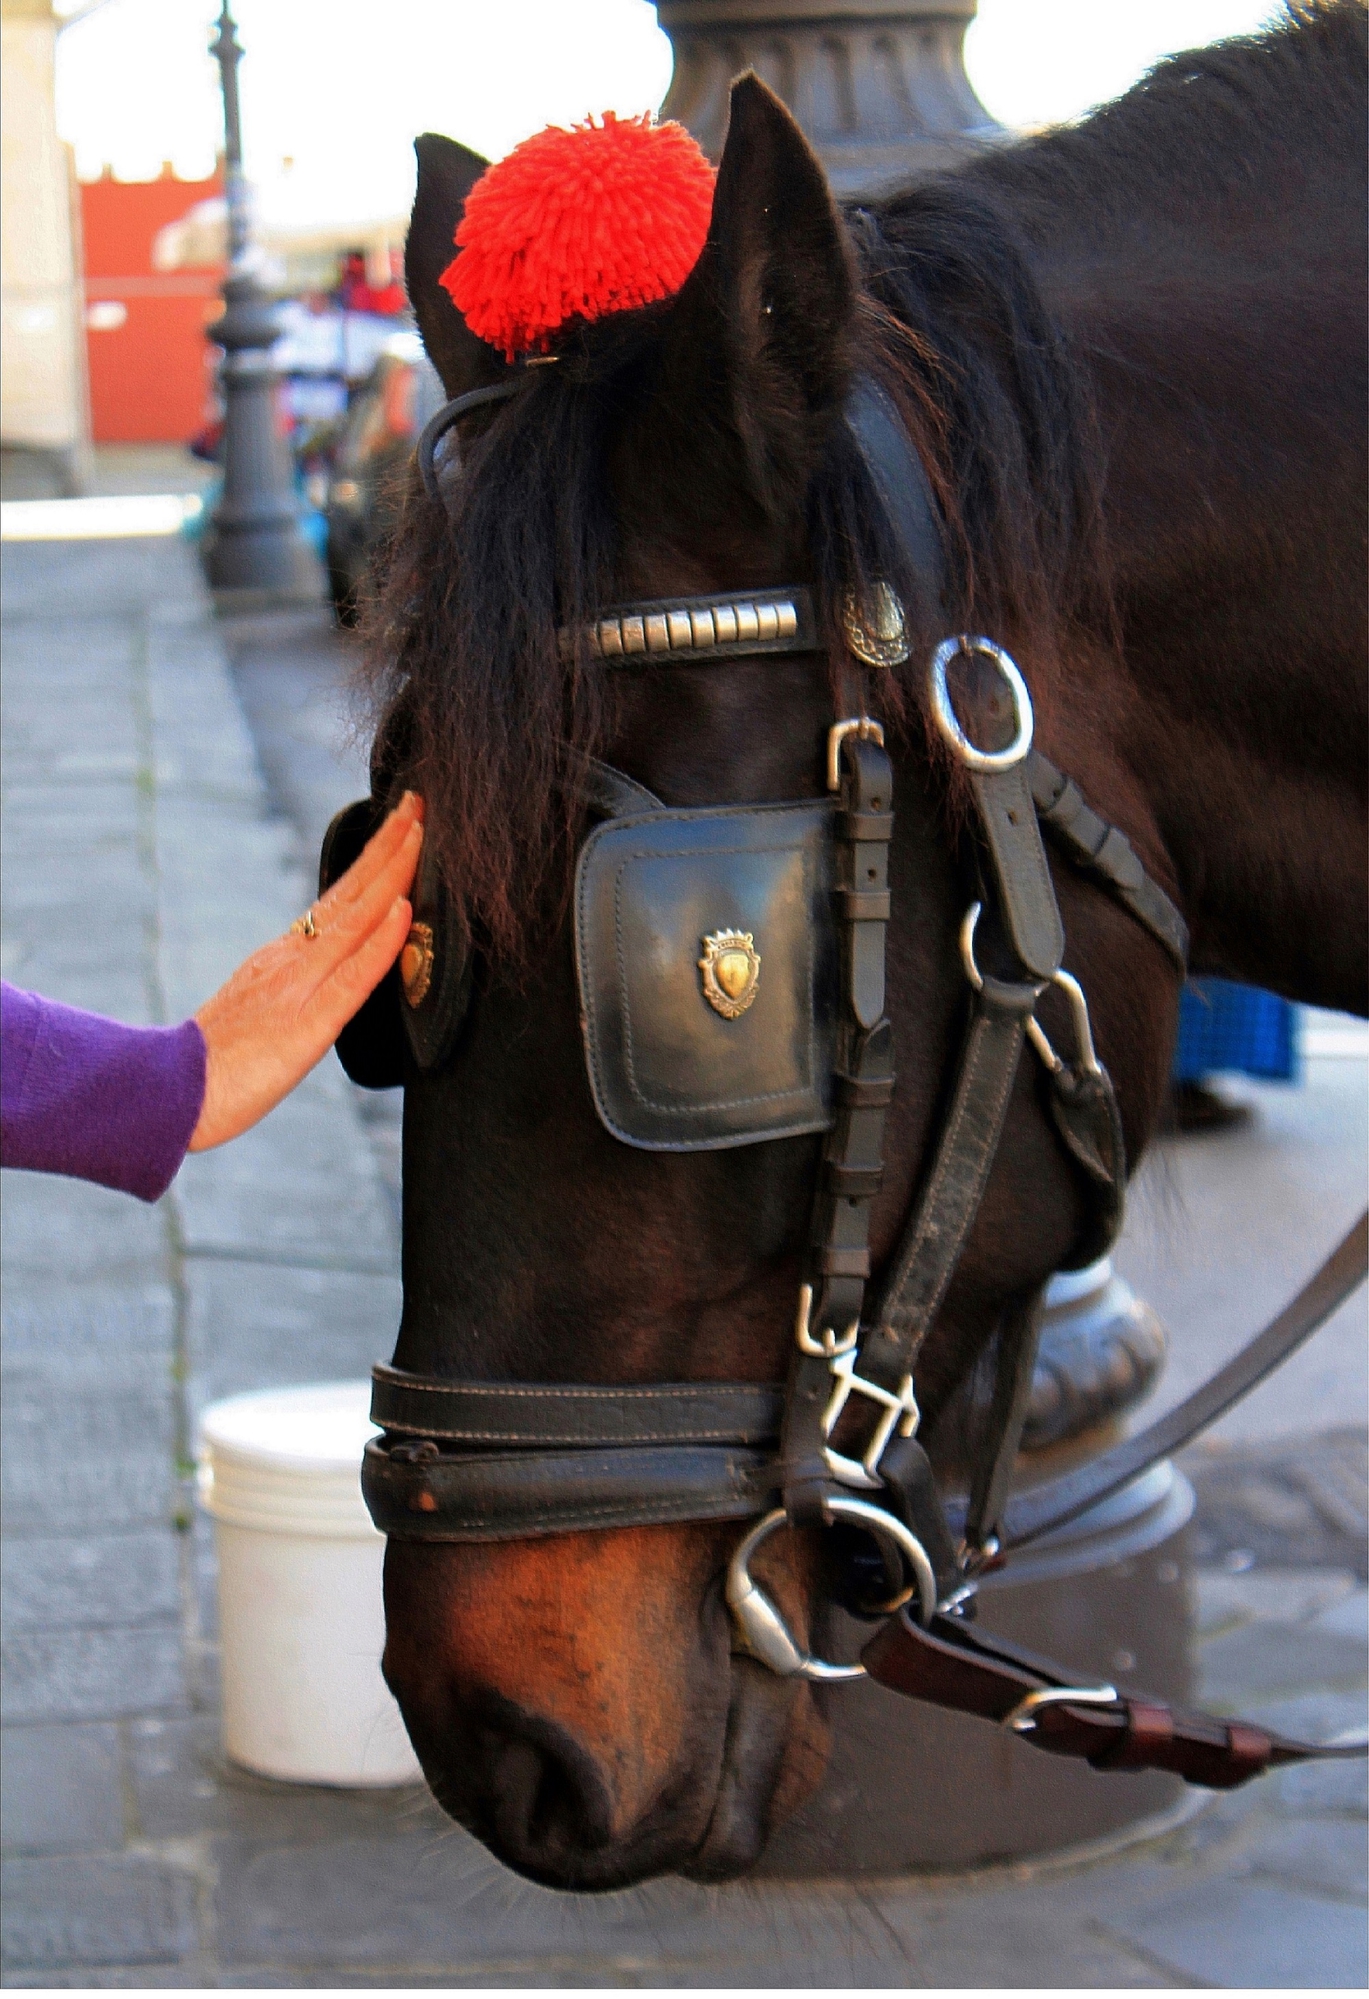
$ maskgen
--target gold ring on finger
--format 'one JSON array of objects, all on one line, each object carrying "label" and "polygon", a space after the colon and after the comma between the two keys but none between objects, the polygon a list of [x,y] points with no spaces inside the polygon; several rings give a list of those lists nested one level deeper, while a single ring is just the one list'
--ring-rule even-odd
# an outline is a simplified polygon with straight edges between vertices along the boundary
[{"label": "gold ring on finger", "polygon": [[317,937],[319,933],[314,917],[312,907],[294,921],[290,927],[290,933],[298,935],[311,940]]}]

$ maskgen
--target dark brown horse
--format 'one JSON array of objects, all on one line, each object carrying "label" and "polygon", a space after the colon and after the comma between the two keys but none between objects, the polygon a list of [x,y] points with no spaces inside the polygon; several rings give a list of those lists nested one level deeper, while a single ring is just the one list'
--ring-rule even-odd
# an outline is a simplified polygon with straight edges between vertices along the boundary
[{"label": "dark brown horse", "polygon": [[[753,78],[738,82],[705,254],[675,300],[578,330],[512,401],[467,424],[455,526],[414,486],[375,637],[392,756],[425,794],[456,914],[481,946],[476,998],[456,1056],[409,1087],[405,1110],[402,1368],[466,1378],[583,1381],[782,1380],[819,1142],[800,1138],[687,1157],[628,1149],[598,1122],[586,1076],[565,898],[578,827],[555,778],[565,742],[596,749],[673,804],[790,799],[822,791],[819,751],[832,716],[868,708],[891,725],[897,811],[888,978],[899,1068],[872,1244],[878,1268],[915,1196],[967,1004],[955,939],[965,903],[961,798],[923,720],[925,657],[941,631],[916,577],[897,576],[921,637],[908,668],[860,678],[834,635],[830,655],[617,675],[562,664],[554,630],[609,602],[806,582],[827,607],[894,559],[868,543],[837,418],[853,369],[874,372],[895,398],[945,515],[957,628],[987,632],[1015,655],[1033,691],[1040,746],[1124,832],[1191,924],[1194,967],[1361,1012],[1366,986],[1364,574],[1365,15],[1346,4],[1302,7],[1270,35],[1178,58],[1082,127],[996,151],[946,179],[843,214],[786,110]],[[829,1726],[814,1690],[733,1655],[719,1581],[738,1530],[695,1524],[464,1546],[392,1542],[387,1556],[387,1672],[437,1798],[513,1867],[556,1885],[607,1888],[668,1868],[716,1879],[742,1870],[821,1773]],[[1082,1225],[1080,1189],[1024,1067],[971,1244],[918,1367],[917,1392],[929,1435],[1004,1310],[1068,1260]],[[1070,967],[1085,985],[1134,1162],[1155,1122],[1166,1078],[1179,976],[1152,936],[1066,865],[1054,866]],[[500,378],[504,364],[468,333],[437,281],[479,161],[446,140],[423,139],[407,276],[425,341],[451,395]],[[814,1551],[797,1535],[768,1544],[766,1580],[800,1632],[807,1629]]]}]

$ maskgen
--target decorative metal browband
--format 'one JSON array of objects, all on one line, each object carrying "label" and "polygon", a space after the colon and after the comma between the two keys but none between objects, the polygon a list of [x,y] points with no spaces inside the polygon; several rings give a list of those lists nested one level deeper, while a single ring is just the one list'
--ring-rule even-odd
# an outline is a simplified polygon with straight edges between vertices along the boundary
[{"label": "decorative metal browband", "polygon": [[[587,628],[590,656],[612,663],[643,660],[725,658],[773,653],[787,654],[820,651],[811,596],[804,589],[729,597],[680,598],[640,603],[610,611]],[[563,659],[574,653],[575,637],[568,627],[557,633]]]}]

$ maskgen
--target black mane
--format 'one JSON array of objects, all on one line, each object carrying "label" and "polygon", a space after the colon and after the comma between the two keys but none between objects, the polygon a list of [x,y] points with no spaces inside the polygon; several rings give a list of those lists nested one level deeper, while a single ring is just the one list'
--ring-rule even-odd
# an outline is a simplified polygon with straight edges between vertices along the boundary
[{"label": "black mane", "polygon": [[[984,629],[1059,632],[1079,622],[1110,636],[1110,583],[1101,524],[1102,459],[1082,373],[1042,302],[1027,259],[1049,218],[1068,208],[1100,234],[1121,231],[1140,207],[1190,200],[1193,186],[1250,177],[1255,150],[1294,150],[1329,88],[1363,70],[1366,13],[1359,0],[1292,0],[1287,21],[1267,34],[1174,58],[1083,125],[1005,147],[939,179],[846,213],[862,279],[851,364],[874,370],[894,393],[928,466],[945,518],[959,621]],[[622,596],[610,475],[611,446],[623,423],[650,412],[669,304],[583,326],[468,447],[465,471],[450,489],[453,520],[413,482],[369,629],[371,684],[381,725],[381,762],[425,793],[429,831],[458,913],[507,960],[529,949],[529,917],[560,906],[576,811],[556,782],[567,746],[593,752],[611,730],[611,683],[588,659],[562,660],[555,632]],[[818,595],[831,623],[848,590],[885,574],[917,605],[918,579],[905,576],[841,425],[836,423],[807,497],[807,536]],[[703,427],[697,435],[700,480],[735,478],[735,454],[709,451]],[[882,693],[884,712],[910,716],[919,706],[911,674]]]}]

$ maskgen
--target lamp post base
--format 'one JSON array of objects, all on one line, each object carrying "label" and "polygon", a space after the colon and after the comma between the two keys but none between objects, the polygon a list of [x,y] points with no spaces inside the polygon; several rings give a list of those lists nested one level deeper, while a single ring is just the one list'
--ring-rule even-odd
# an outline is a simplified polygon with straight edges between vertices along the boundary
[{"label": "lamp post base", "polygon": [[312,550],[301,542],[294,576],[283,585],[264,587],[255,584],[221,585],[215,583],[207,561],[205,565],[216,615],[224,618],[241,617],[277,611],[297,611],[321,606],[327,599],[327,585],[323,570]]},{"label": "lamp post base", "polygon": [[321,568],[302,537],[288,446],[277,419],[277,378],[269,357],[279,331],[270,299],[249,270],[230,278],[224,288],[225,313],[209,332],[225,351],[221,374],[224,403],[224,485],[201,547],[206,577],[214,593],[251,591],[254,605],[320,601],[324,586]]}]

